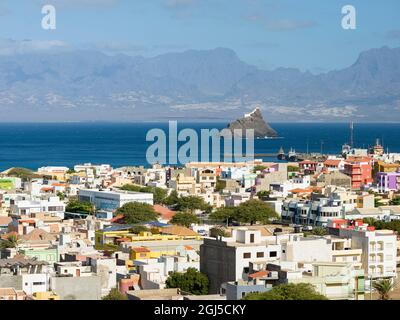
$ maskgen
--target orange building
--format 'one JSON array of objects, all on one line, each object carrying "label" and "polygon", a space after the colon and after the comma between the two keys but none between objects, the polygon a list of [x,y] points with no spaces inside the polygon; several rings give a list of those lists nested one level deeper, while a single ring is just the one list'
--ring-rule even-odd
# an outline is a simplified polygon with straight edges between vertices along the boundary
[{"label": "orange building", "polygon": [[372,162],[371,158],[367,157],[351,157],[346,160],[344,167],[344,173],[350,177],[351,177],[351,184],[353,189],[361,189],[362,186],[370,184],[373,182],[372,175]]}]

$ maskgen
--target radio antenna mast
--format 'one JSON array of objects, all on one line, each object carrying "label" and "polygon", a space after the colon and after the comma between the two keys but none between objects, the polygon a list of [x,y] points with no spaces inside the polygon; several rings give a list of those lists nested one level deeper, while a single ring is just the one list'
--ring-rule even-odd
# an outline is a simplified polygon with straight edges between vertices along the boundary
[{"label": "radio antenna mast", "polygon": [[353,149],[354,145],[354,124],[352,120],[350,123],[350,145]]}]

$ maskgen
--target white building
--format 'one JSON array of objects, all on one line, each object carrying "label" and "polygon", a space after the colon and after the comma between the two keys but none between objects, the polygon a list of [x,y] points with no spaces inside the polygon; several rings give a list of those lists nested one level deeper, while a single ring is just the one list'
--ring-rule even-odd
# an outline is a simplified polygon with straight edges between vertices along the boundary
[{"label": "white building", "polygon": [[396,277],[397,253],[397,237],[392,230],[369,230],[368,225],[356,226],[352,229],[333,221],[331,221],[328,226],[331,234],[334,234],[342,238],[351,239],[351,249],[362,249],[362,265],[368,277],[377,278],[391,278]]},{"label": "white building", "polygon": [[15,200],[11,207],[11,213],[15,215],[24,215],[31,216],[32,214],[44,212],[45,213],[49,213],[55,216],[59,217],[63,219],[64,218],[65,208],[66,206],[64,202],[60,200],[58,196],[54,196],[43,200]]},{"label": "white building", "polygon": [[145,203],[153,205],[153,194],[151,193],[132,192],[124,191],[116,191],[93,189],[83,189],[78,192],[80,201],[84,201],[89,202],[95,205],[96,209],[101,210],[114,210],[122,206],[127,203],[132,202],[136,202]]}]

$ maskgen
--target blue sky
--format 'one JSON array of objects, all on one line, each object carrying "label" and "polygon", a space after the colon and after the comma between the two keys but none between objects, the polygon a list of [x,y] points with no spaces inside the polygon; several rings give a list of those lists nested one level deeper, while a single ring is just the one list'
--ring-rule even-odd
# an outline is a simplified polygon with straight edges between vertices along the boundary
[{"label": "blue sky", "polygon": [[[226,47],[235,50],[242,60],[265,69],[280,67],[295,67],[314,72],[323,72],[348,66],[354,62],[361,51],[385,45],[396,48],[400,43],[400,1],[396,0],[302,0],[116,0],[2,0],[0,6],[0,52],[9,53],[25,39],[31,40],[30,44],[25,43],[24,49],[60,46],[88,49],[97,49],[110,53],[122,52],[135,55],[152,56],[167,52],[191,49],[209,49],[217,47]],[[53,4],[57,10],[57,29],[50,31],[41,29],[41,8],[43,4]],[[344,30],[341,26],[341,7],[348,4],[355,6],[357,13],[357,30]]]}]

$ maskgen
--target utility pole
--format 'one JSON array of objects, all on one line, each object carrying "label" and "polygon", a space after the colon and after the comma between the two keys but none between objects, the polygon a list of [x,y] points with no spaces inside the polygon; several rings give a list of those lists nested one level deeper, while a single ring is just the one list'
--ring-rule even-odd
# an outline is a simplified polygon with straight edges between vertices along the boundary
[{"label": "utility pole", "polygon": [[350,145],[352,149],[354,146],[354,124],[352,120],[350,123]]}]

